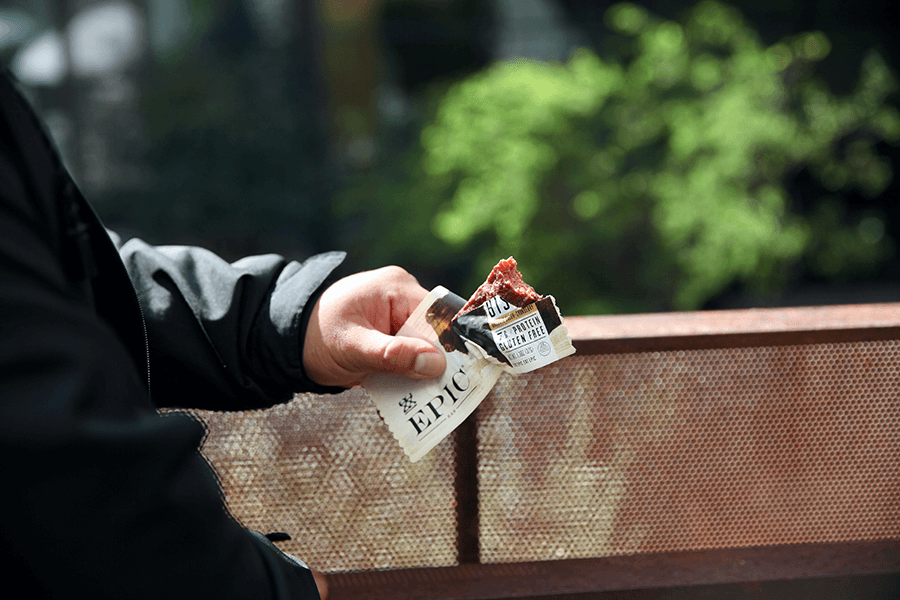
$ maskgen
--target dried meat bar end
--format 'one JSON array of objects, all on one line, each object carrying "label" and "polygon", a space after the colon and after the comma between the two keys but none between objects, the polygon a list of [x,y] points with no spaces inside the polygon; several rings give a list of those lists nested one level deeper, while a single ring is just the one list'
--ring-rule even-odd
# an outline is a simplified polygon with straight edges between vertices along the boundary
[{"label": "dried meat bar end", "polygon": [[491,298],[498,296],[510,304],[519,307],[542,298],[529,284],[525,283],[517,267],[517,262],[512,256],[499,262],[492,270],[487,279],[475,292],[461,310],[457,313],[457,317],[479,306]]}]

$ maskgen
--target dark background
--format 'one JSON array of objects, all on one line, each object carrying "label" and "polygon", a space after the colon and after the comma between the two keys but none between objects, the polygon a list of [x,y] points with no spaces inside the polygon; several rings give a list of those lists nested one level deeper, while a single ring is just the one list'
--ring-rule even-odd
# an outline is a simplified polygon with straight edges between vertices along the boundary
[{"label": "dark background", "polygon": [[[613,3],[584,0],[503,1],[447,0],[363,0],[359,2],[230,0],[143,0],[127,3],[145,21],[140,56],[105,76],[74,74],[48,85],[26,82],[78,181],[111,228],[158,243],[203,244],[231,259],[251,253],[274,251],[297,257],[335,248],[350,248],[353,267],[374,267],[359,241],[367,219],[347,219],[335,214],[335,199],[358,182],[360,173],[404,170],[401,158],[414,144],[429,108],[449,84],[516,54],[561,61],[576,47],[586,46],[603,55],[614,42],[603,16]],[[898,73],[896,22],[889,3],[872,0],[811,2],[762,0],[733,2],[766,45],[805,31],[823,31],[831,42],[831,51],[815,71],[837,95],[851,93],[864,56],[874,49]],[[859,269],[824,276],[798,262],[783,283],[760,294],[739,280],[706,300],[701,308],[817,304],[900,300],[900,265],[892,253]],[[108,3],[85,0],[0,2],[0,17],[29,16],[30,24],[0,41],[0,60],[15,67],[17,54],[35,37],[50,30],[64,31],[81,13]],[[874,210],[883,218],[885,238],[900,240],[900,215],[896,201],[897,177],[875,198],[850,189],[839,194],[843,217],[851,223]],[[445,259],[406,265],[428,286],[443,284],[465,295],[479,275],[472,273],[475,249],[465,248]],[[790,173],[784,183],[791,196],[791,209],[801,215],[809,213],[823,190],[806,169]],[[660,0],[639,3],[660,18],[679,19],[694,3]],[[666,298],[642,297],[622,310],[666,310],[674,307]],[[877,148],[898,172],[898,148],[883,142]],[[153,41],[160,22],[169,22],[168,42]],[[616,278],[634,279],[633,266],[625,266]]]}]

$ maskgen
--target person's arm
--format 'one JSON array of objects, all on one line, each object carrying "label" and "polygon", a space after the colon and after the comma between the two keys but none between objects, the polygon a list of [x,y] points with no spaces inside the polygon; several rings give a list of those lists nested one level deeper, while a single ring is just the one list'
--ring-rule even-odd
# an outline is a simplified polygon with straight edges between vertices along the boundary
[{"label": "person's arm", "polygon": [[96,314],[90,302],[67,277],[61,258],[58,195],[62,169],[26,106],[0,72],[0,455],[0,475],[5,493],[0,494],[0,555],[8,588],[23,596],[38,598],[156,599],[235,598],[309,599],[318,597],[311,573],[263,538],[240,527],[224,510],[213,474],[196,448],[205,433],[201,424],[185,415],[159,416],[153,411],[139,371],[119,335]]},{"label": "person's arm", "polygon": [[305,306],[319,295],[319,289],[344,259],[343,253],[328,253],[315,256],[302,263],[288,261],[277,255],[254,256],[230,264],[206,249],[186,246],[153,246],[134,238],[120,246],[120,254],[134,285],[143,310],[150,353],[149,363],[151,396],[158,406],[237,410],[266,407],[290,400],[294,392],[311,391],[325,393],[341,390],[317,385],[306,374],[302,359],[302,341],[306,323]]},{"label": "person's arm", "polygon": [[445,364],[442,353],[425,341],[393,336],[427,293],[409,273],[396,266],[355,274],[332,282],[333,273],[345,256],[339,252],[317,255],[301,263],[290,262],[277,255],[249,257],[230,264],[205,249],[184,246],[154,247],[136,239],[122,245],[120,252],[141,300],[149,338],[151,394],[158,405],[221,409],[261,408],[290,399],[294,391],[337,392],[360,382],[370,372],[388,372],[419,379],[442,374]]}]

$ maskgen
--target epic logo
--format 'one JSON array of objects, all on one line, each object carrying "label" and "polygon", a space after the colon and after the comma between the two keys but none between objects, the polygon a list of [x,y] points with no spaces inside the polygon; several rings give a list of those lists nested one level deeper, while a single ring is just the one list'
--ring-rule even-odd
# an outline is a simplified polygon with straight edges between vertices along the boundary
[{"label": "epic logo", "polygon": [[443,386],[443,393],[435,396],[420,409],[409,420],[419,436],[433,424],[437,422],[443,414],[439,409],[443,409],[448,400],[452,407],[459,399],[457,395],[469,389],[471,382],[461,366],[450,378],[450,382]]}]

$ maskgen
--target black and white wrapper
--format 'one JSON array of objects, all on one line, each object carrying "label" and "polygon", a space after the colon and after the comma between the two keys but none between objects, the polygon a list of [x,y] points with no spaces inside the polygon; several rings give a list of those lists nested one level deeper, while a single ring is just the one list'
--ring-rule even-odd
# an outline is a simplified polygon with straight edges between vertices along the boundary
[{"label": "black and white wrapper", "polygon": [[448,365],[442,377],[426,380],[414,380],[382,374],[372,375],[364,384],[386,424],[412,462],[417,462],[470,415],[490,391],[503,372],[521,374],[543,367],[575,352],[553,296],[547,296],[518,308],[496,297],[454,319],[467,301],[442,287],[437,287],[422,301],[397,334],[427,340],[443,350]]}]

